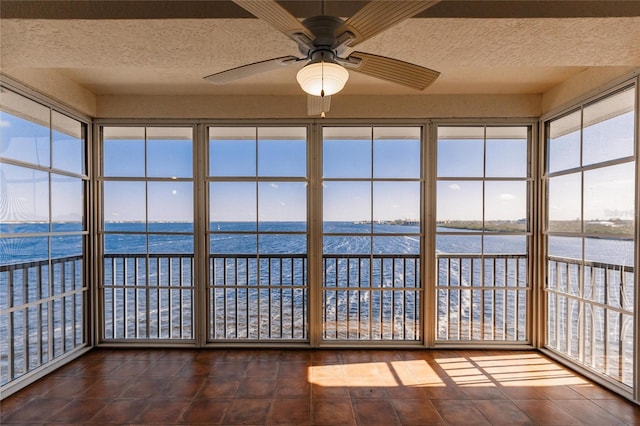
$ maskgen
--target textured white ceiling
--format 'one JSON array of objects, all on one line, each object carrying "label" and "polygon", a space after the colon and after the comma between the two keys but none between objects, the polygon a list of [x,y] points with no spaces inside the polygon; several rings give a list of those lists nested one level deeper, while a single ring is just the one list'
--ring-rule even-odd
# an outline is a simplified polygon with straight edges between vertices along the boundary
[{"label": "textured white ceiling", "polygon": [[[118,95],[129,94],[152,95],[206,94],[217,95],[286,95],[302,93],[295,81],[296,67],[274,71],[223,86],[217,86],[203,80],[204,76],[233,67],[274,57],[298,53],[294,42],[260,20],[247,18],[227,19],[151,19],[109,20],[5,19],[1,21],[1,65],[8,69],[56,69],[97,95]],[[344,94],[356,95],[363,94],[532,94],[544,92],[589,67],[640,66],[640,17],[589,18],[412,18],[359,45],[358,50],[408,61],[440,71],[442,75],[432,86],[421,92],[352,72]]]}]

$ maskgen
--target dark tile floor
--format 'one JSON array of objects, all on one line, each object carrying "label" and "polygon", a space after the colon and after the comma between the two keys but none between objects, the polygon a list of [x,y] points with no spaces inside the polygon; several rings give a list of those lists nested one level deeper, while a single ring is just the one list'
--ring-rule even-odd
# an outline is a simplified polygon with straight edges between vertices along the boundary
[{"label": "dark tile floor", "polygon": [[346,425],[511,424],[560,424],[623,425],[640,424],[640,408],[566,369],[537,352],[348,350],[104,350],[97,349],[1,402],[0,424],[235,424]]}]

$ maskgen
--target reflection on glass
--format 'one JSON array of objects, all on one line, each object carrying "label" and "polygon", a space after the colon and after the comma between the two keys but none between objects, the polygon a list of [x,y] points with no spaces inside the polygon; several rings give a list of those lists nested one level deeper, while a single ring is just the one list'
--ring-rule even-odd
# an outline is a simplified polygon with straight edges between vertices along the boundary
[{"label": "reflection on glass", "polygon": [[288,227],[293,227],[295,231],[306,231],[306,187],[305,183],[295,182],[260,182],[258,188],[258,213],[259,227],[262,231],[265,226],[269,226],[269,223],[278,222],[291,222]]},{"label": "reflection on glass", "polygon": [[85,174],[85,127],[83,123],[54,111],[52,113],[52,146],[53,168],[67,171],[78,174]]},{"label": "reflection on glass", "polygon": [[419,222],[420,216],[420,182],[373,182],[373,210],[374,232],[404,232],[400,230],[389,229],[389,225],[396,225],[415,224]]},{"label": "reflection on glass", "polygon": [[150,231],[159,231],[164,232],[185,227],[175,227],[179,224],[188,224],[188,231],[193,231],[193,186],[191,182],[149,182],[147,186],[148,207],[147,205],[149,228]]},{"label": "reflection on glass", "polygon": [[528,173],[527,160],[527,127],[487,127],[486,155],[485,174],[488,177],[526,177]]},{"label": "reflection on glass", "polygon": [[263,127],[258,129],[258,176],[273,176],[302,177],[306,176],[306,128],[302,127],[293,127],[289,128],[275,127]]},{"label": "reflection on glass", "polygon": [[192,177],[193,173],[192,146],[192,138],[193,130],[191,127],[175,128],[166,127],[155,128],[147,128],[147,176],[152,177],[179,177],[187,178]]},{"label": "reflection on glass", "polygon": [[554,120],[548,123],[547,130],[548,147],[547,154],[547,167],[549,173],[574,168],[580,166],[580,143],[581,115],[579,110],[572,113]]},{"label": "reflection on glass", "polygon": [[307,252],[307,242],[306,235],[271,234],[260,234],[258,238],[258,251],[262,254],[302,254]]},{"label": "reflection on glass", "polygon": [[2,88],[0,92],[0,121],[2,125],[0,133],[0,156],[43,166],[49,166],[50,156],[50,109],[44,106],[15,93]]},{"label": "reflection on glass", "polygon": [[[482,181],[439,181],[437,184],[437,212],[436,219],[439,226],[444,222],[450,222],[447,226],[460,227],[464,226],[466,227],[471,226],[478,230],[482,229]],[[467,225],[460,222],[468,222]]]},{"label": "reflection on glass", "polygon": [[484,174],[484,127],[438,127],[437,162],[437,174],[441,177],[482,177]]},{"label": "reflection on glass", "polygon": [[213,222],[251,222],[253,231],[255,229],[257,218],[256,183],[252,182],[212,182],[209,187],[210,201],[210,220]]},{"label": "reflection on glass", "polygon": [[505,232],[512,232],[517,231],[522,232],[527,230],[527,182],[523,181],[489,181],[485,183],[485,217],[484,226],[486,231]]},{"label": "reflection on glass", "polygon": [[104,182],[104,205],[103,209],[105,230],[110,231],[146,231],[146,191],[144,182]]},{"label": "reflection on glass", "polygon": [[[323,194],[323,214],[325,233],[327,228],[327,222],[348,222],[364,224],[370,224],[371,220],[371,182],[337,182],[331,181],[324,183]],[[354,228],[353,232],[370,232],[370,226]]]},{"label": "reflection on glass", "polygon": [[416,127],[375,127],[373,130],[374,139],[373,146],[373,176],[376,178],[420,178],[420,128]]},{"label": "reflection on glass", "polygon": [[635,205],[635,163],[631,162],[608,167],[585,171],[584,176],[584,210],[585,232],[632,236],[634,231]]},{"label": "reflection on glass", "polygon": [[256,176],[256,128],[252,127],[211,127],[209,130],[209,172],[210,176]]},{"label": "reflection on glass", "polygon": [[103,132],[104,148],[103,150],[104,156],[103,160],[104,176],[137,177],[145,177],[145,128],[141,127],[104,127]]},{"label": "reflection on glass", "polygon": [[372,176],[371,165],[372,156],[371,147],[371,128],[367,127],[328,127],[323,129],[323,176],[326,178],[369,178]]},{"label": "reflection on glass", "polygon": [[548,230],[556,232],[581,232],[582,227],[581,204],[581,174],[575,173],[569,175],[554,177],[548,180]]},{"label": "reflection on glass", "polygon": [[[0,164],[0,175],[2,182],[0,186],[0,205],[4,206],[0,210],[0,223],[18,225],[31,224],[35,222],[49,222],[49,178],[48,173],[32,169],[6,164]],[[21,226],[12,232],[35,232],[27,227]]]},{"label": "reflection on glass", "polygon": [[323,253],[328,254],[370,254],[372,249],[371,244],[371,237],[347,236],[325,236],[323,239]]},{"label": "reflection on glass", "polygon": [[585,107],[583,111],[583,164],[586,165],[634,155],[634,118],[635,88],[631,88],[622,92],[598,101]]},{"label": "reflection on glass", "polygon": [[84,200],[83,183],[81,179],[52,174],[51,177],[51,204],[52,226],[53,231],[79,231],[83,230],[83,212]]}]

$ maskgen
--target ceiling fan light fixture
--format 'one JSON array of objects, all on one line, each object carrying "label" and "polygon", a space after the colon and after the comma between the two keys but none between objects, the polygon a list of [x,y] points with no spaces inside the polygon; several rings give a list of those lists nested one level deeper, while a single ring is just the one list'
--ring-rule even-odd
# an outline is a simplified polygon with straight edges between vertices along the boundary
[{"label": "ceiling fan light fixture", "polygon": [[338,64],[331,62],[320,61],[311,63],[302,68],[297,74],[297,80],[302,90],[311,95],[316,96],[330,96],[339,92],[343,89],[349,77],[349,73],[345,68]]}]

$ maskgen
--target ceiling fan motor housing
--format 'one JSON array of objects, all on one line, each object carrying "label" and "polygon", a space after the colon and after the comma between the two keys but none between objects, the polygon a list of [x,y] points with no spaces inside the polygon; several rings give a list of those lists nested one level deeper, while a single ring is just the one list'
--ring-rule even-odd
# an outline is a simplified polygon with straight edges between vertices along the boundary
[{"label": "ceiling fan motor housing", "polygon": [[[320,60],[314,53],[317,51],[331,52],[331,58],[341,55],[345,48],[344,43],[338,43],[336,31],[343,26],[344,21],[337,17],[321,15],[305,19],[302,23],[315,37],[312,41],[313,50],[309,51],[307,46],[299,44],[299,49],[301,53],[313,60]],[[325,57],[324,60],[329,59]]]}]

